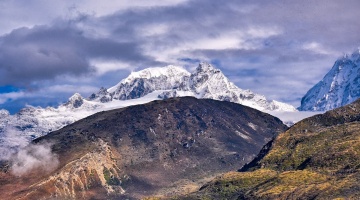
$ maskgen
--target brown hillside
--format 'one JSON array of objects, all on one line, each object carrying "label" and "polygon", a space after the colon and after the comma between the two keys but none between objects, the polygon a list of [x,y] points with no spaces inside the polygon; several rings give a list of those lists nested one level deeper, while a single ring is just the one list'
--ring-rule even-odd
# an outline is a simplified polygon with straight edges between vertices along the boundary
[{"label": "brown hillside", "polygon": [[280,120],[272,116],[238,104],[205,99],[197,99],[190,97],[183,97],[161,101],[98,113],[34,141],[38,144],[52,142],[52,152],[58,155],[60,164],[55,171],[47,174],[34,171],[20,177],[14,177],[5,167],[0,176],[0,193],[4,195],[5,199],[37,199],[41,198],[66,199],[70,198],[79,199],[137,199],[149,196],[156,196],[163,197],[184,194],[198,189],[201,185],[217,175],[240,168],[246,163],[251,161],[264,145],[279,133],[287,129]]}]

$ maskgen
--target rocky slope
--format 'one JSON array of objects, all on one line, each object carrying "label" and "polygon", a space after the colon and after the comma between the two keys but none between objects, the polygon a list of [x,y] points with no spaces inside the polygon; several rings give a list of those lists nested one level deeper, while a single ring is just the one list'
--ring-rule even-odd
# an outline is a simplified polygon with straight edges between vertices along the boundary
[{"label": "rocky slope", "polygon": [[267,145],[257,159],[243,167],[239,172],[233,172],[222,175],[204,186],[196,193],[177,199],[357,199],[360,195],[360,99],[353,103],[322,114],[301,121],[288,130],[277,137],[274,142]]},{"label": "rocky slope", "polygon": [[345,55],[344,57],[337,60],[331,70],[327,73],[323,79],[307,92],[307,94],[302,98],[301,105],[299,109],[304,111],[308,110],[313,111],[324,111],[333,109],[350,103],[354,101],[360,97],[360,50],[356,50],[352,55]]},{"label": "rocky slope", "polygon": [[66,198],[103,199],[136,199],[148,196],[169,196],[186,193],[196,190],[204,183],[216,175],[239,168],[247,162],[251,161],[264,144],[287,128],[279,119],[251,108],[238,104],[207,99],[198,99],[191,97],[182,97],[119,109],[98,113],[33,141],[33,145],[52,143],[52,153],[58,157],[59,164],[53,172],[40,172],[35,169],[28,171],[21,176],[12,175],[11,162],[3,164],[0,174],[0,191],[2,198],[15,199],[32,199],[47,198],[62,199]]}]

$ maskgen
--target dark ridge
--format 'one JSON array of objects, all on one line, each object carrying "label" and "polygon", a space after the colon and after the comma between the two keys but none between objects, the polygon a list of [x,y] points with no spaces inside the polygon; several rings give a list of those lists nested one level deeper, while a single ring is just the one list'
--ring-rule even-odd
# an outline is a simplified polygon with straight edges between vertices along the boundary
[{"label": "dark ridge", "polygon": [[258,155],[250,162],[245,164],[243,167],[238,170],[238,172],[242,172],[253,171],[260,168],[259,161],[261,161],[267,154],[271,149],[272,146],[275,139],[272,139],[266,144],[264,146],[260,151]]}]

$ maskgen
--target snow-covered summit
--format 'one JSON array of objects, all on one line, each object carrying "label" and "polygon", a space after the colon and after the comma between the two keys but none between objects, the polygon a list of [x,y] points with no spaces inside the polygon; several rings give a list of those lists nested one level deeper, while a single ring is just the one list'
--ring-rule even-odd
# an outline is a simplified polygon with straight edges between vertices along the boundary
[{"label": "snow-covered summit", "polygon": [[190,74],[187,70],[180,66],[168,65],[169,66],[161,67],[154,67],[148,68],[135,72],[131,72],[131,74],[127,77],[119,82],[119,83],[112,87],[107,90],[110,94],[111,93],[115,92],[118,87],[122,84],[131,83],[138,79],[149,79],[162,77],[166,77],[175,81],[179,78],[185,76],[189,76]]},{"label": "snow-covered summit", "polygon": [[15,128],[28,138],[36,138],[63,127],[78,120],[100,111],[124,107],[132,105],[146,103],[155,100],[183,96],[193,96],[199,98],[207,98],[238,103],[264,111],[295,111],[295,108],[287,104],[275,101],[269,101],[262,95],[256,94],[249,90],[243,90],[228,80],[226,76],[218,69],[207,63],[200,63],[198,67],[191,73],[180,67],[170,65],[165,67],[151,68],[145,69],[138,72],[134,72],[110,89],[102,88],[97,92],[86,98],[77,93],[70,97],[68,101],[56,108],[52,107],[43,108],[30,106],[23,109],[14,115],[10,115],[8,111],[4,110],[0,110],[0,146],[1,144],[1,134],[9,127]]},{"label": "snow-covered summit", "polygon": [[229,101],[249,106],[261,110],[295,111],[296,110],[293,106],[273,101],[269,101],[262,95],[256,94],[249,90],[244,90],[237,87],[234,83],[230,82],[226,76],[218,69],[206,62],[202,62],[198,66],[192,73],[188,72],[184,68],[170,65],[165,67],[149,68],[137,72],[133,72],[126,78],[113,87],[109,88],[106,92],[98,93],[91,96],[98,100],[104,98],[108,100],[126,100],[139,98],[155,91],[163,91],[164,93],[159,95],[159,98],[163,98],[179,96],[194,96],[198,98],[207,98],[226,101]]},{"label": "snow-covered summit", "polygon": [[326,74],[324,78],[306,93],[301,102],[300,110],[309,111],[325,111],[333,109],[350,103],[354,101],[360,97],[360,50],[356,50],[350,55],[345,55],[337,60],[330,71]]},{"label": "snow-covered summit", "polygon": [[69,107],[70,108],[79,108],[84,102],[83,98],[79,93],[75,93],[74,95],[69,98],[68,103],[67,101],[64,105]]}]

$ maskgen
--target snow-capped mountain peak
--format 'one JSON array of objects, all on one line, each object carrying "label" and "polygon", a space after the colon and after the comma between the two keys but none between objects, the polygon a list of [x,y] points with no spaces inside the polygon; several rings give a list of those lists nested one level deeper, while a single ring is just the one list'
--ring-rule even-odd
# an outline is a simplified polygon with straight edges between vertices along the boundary
[{"label": "snow-capped mountain peak", "polygon": [[138,79],[147,79],[158,78],[162,76],[171,78],[175,78],[185,76],[189,76],[190,74],[187,70],[180,66],[168,65],[169,66],[161,67],[153,67],[144,69],[136,72],[132,72],[129,76],[122,80],[116,85],[112,87],[107,90],[110,94],[111,93],[115,92],[118,87],[122,85],[120,84],[125,84],[130,83]]},{"label": "snow-capped mountain peak", "polygon": [[65,103],[65,106],[67,106],[71,108],[78,108],[84,103],[83,98],[79,93],[75,93],[74,95],[69,98],[68,102]]},{"label": "snow-capped mountain peak", "polygon": [[220,70],[215,68],[214,66],[206,62],[201,62],[198,66],[195,71],[197,72],[195,73],[199,73],[206,72],[204,73],[214,72],[212,73],[216,72],[220,72]]},{"label": "snow-capped mountain peak", "polygon": [[88,98],[84,98],[77,92],[65,103],[56,108],[50,107],[46,108],[34,107],[28,107],[23,109],[18,113],[14,115],[9,115],[8,111],[0,110],[0,133],[8,127],[15,127],[29,138],[35,138],[56,130],[75,121],[100,111],[113,109],[132,105],[145,103],[154,100],[183,96],[193,96],[199,98],[207,98],[238,103],[264,111],[295,111],[295,107],[282,103],[268,100],[262,95],[256,94],[249,90],[244,90],[238,87],[227,78],[221,71],[210,64],[206,63],[200,63],[198,67],[191,73],[181,67],[171,65],[164,67],[150,68],[142,70],[138,72],[134,72],[114,86],[108,89],[102,88]]},{"label": "snow-capped mountain peak", "polygon": [[269,101],[262,95],[254,93],[249,90],[244,90],[238,87],[233,83],[229,81],[227,77],[221,72],[221,70],[206,62],[202,62],[198,66],[192,73],[188,72],[184,68],[170,65],[162,68],[150,68],[142,70],[138,72],[133,72],[126,78],[113,87],[109,88],[106,94],[97,93],[92,95],[93,99],[97,99],[97,101],[104,102],[98,99],[124,100],[140,98],[155,91],[163,91],[163,93],[158,95],[159,98],[166,98],[180,96],[194,96],[198,98],[209,98],[218,100],[229,101],[242,104],[261,110],[280,110],[293,111],[297,109],[289,105],[285,106],[281,106],[273,101]]},{"label": "snow-capped mountain peak", "polygon": [[355,50],[350,56],[346,55],[336,61],[334,65],[331,70],[327,73],[323,79],[307,92],[307,93],[302,99],[301,103],[300,110],[323,111],[330,110],[350,103],[354,101],[360,97],[360,50]]}]

